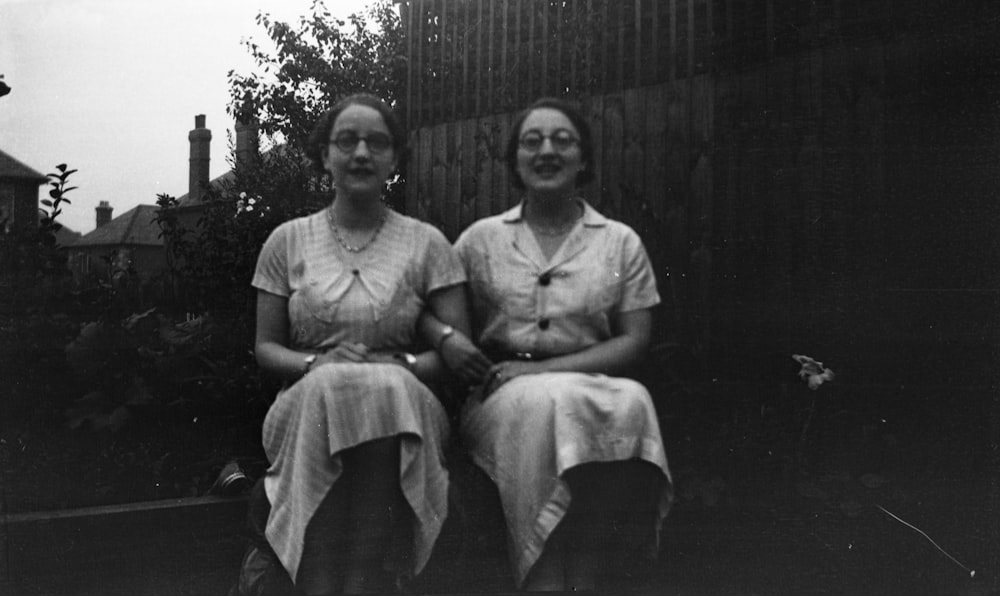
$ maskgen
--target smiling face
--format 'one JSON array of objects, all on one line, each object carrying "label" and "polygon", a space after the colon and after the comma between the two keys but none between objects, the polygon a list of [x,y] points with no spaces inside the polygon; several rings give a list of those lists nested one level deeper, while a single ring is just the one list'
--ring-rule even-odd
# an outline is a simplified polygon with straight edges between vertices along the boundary
[{"label": "smiling face", "polygon": [[527,190],[535,194],[558,194],[562,195],[575,191],[578,173],[587,165],[583,161],[579,133],[568,117],[560,110],[545,107],[535,109],[528,114],[521,126],[519,133],[519,144],[516,156],[518,174]]},{"label": "smiling face", "polygon": [[[381,195],[386,181],[392,174],[397,164],[397,157],[392,145],[392,136],[381,114],[371,107],[355,104],[347,107],[337,116],[329,135],[329,142],[323,153],[323,166],[331,174],[334,185],[338,192],[348,195]],[[352,146],[348,141],[362,139]],[[389,140],[388,147],[384,146],[384,140]]]}]

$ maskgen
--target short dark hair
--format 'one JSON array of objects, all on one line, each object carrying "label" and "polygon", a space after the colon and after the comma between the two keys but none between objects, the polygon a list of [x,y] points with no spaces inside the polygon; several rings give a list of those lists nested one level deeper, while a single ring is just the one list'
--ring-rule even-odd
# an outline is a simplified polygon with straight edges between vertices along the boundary
[{"label": "short dark hair", "polygon": [[405,146],[405,130],[393,110],[386,102],[374,95],[367,93],[356,93],[343,98],[321,116],[317,122],[307,141],[306,154],[310,159],[314,168],[321,173],[325,171],[323,163],[323,155],[330,141],[329,136],[337,118],[345,109],[353,105],[365,106],[376,110],[382,117],[391,136],[393,149],[400,168],[404,158]]},{"label": "short dark hair", "polygon": [[544,97],[537,100],[517,115],[511,127],[506,146],[505,157],[513,186],[518,189],[524,189],[525,185],[517,170],[517,153],[519,144],[520,130],[527,117],[535,110],[545,108],[554,109],[563,113],[571,122],[579,134],[582,157],[585,167],[577,175],[576,182],[577,186],[585,185],[594,178],[593,151],[592,133],[589,124],[575,105],[565,100],[551,97]]}]

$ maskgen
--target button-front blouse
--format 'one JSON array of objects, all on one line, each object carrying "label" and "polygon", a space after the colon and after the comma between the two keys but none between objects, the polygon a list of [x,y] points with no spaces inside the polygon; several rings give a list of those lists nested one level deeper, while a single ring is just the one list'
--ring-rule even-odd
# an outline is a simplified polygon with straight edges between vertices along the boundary
[{"label": "button-front blouse", "polygon": [[660,301],[651,264],[638,235],[628,225],[606,218],[582,200],[584,214],[551,259],[547,260],[522,215],[523,202],[504,213],[475,222],[458,239],[456,246],[470,282],[477,343],[485,349],[548,355],[576,352],[611,337],[611,319],[614,314],[653,307]]}]

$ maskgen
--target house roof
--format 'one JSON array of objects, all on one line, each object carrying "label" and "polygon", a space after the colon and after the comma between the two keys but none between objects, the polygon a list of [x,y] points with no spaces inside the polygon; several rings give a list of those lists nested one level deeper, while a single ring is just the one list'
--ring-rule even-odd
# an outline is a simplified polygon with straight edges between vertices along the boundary
[{"label": "house roof", "polygon": [[[236,175],[234,170],[231,169],[223,174],[213,179],[209,183],[209,187],[220,192],[226,192],[233,182],[235,182]],[[193,207],[204,205],[203,194],[195,198],[190,197],[189,192],[178,197],[178,207]],[[281,144],[272,146],[261,154],[262,159],[267,160],[274,156],[279,156],[288,155],[290,150],[286,144]],[[310,165],[309,159],[302,155],[303,164]]]},{"label": "house roof", "polygon": [[0,151],[0,179],[13,179],[32,180],[41,184],[49,179],[1,150]]},{"label": "house roof", "polygon": [[[219,191],[224,191],[226,187],[225,183],[229,182],[235,179],[235,174],[233,170],[230,170],[225,173],[213,179],[209,183],[209,187]],[[192,198],[188,192],[178,197],[177,207],[189,207],[203,204],[204,202],[200,196],[196,198]]]},{"label": "house roof", "polygon": [[160,227],[154,222],[158,209],[157,205],[139,205],[85,235],[72,244],[73,247],[134,245],[160,246],[164,244],[160,234]]}]

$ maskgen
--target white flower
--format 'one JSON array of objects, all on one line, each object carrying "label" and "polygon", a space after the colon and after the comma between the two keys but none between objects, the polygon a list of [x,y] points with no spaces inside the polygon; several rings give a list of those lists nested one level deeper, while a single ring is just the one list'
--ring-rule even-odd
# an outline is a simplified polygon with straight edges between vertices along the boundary
[{"label": "white flower", "polygon": [[825,382],[834,380],[834,372],[830,369],[824,367],[822,362],[819,362],[807,356],[793,353],[792,358],[801,364],[801,368],[798,374],[802,379],[806,380],[810,389],[815,390]]}]

